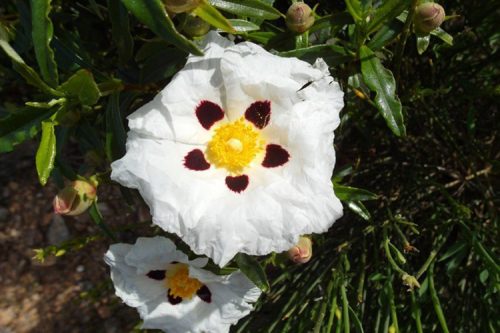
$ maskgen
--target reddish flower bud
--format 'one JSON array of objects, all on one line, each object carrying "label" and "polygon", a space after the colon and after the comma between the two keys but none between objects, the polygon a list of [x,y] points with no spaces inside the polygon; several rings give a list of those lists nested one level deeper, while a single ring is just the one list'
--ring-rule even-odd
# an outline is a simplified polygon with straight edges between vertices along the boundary
[{"label": "reddish flower bud", "polygon": [[311,259],[312,255],[312,242],[310,238],[306,236],[301,236],[298,242],[295,246],[288,250],[288,257],[295,263],[300,264],[307,263]]},{"label": "reddish flower bud", "polygon": [[445,11],[443,7],[436,3],[427,2],[420,5],[416,8],[414,19],[414,26],[417,33],[423,34],[427,34],[440,26],[443,22],[445,18]]},{"label": "reddish flower bud", "polygon": [[202,0],[164,0],[164,3],[166,8],[168,12],[176,14],[180,13],[189,12],[197,8],[201,1]]},{"label": "reddish flower bud", "polygon": [[286,24],[289,29],[294,32],[301,33],[307,31],[314,23],[315,19],[314,14],[311,8],[306,4],[302,2],[298,2],[291,5],[288,10],[286,14]]},{"label": "reddish flower bud", "polygon": [[96,197],[96,184],[88,181],[76,180],[70,185],[62,189],[56,196],[53,201],[54,212],[57,214],[74,216],[82,214],[85,211],[92,205]]}]

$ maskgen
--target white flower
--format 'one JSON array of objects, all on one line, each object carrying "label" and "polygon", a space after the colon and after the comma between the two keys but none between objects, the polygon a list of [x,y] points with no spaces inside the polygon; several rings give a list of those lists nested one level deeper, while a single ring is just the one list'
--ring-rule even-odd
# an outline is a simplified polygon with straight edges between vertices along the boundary
[{"label": "white flower", "polygon": [[126,156],[112,164],[112,178],[125,186],[138,189],[151,209],[153,222],[169,232],[177,233],[196,253],[209,256],[222,267],[238,252],[257,255],[286,251],[296,243],[300,235],[325,232],[342,214],[342,205],[334,194],[330,179],[335,162],[335,153],[333,148],[334,130],[339,125],[339,112],[343,105],[343,93],[328,72],[327,65],[319,58],[313,66],[294,58],[284,58],[270,54],[260,46],[247,42],[235,44],[213,32],[206,37],[203,56],[190,56],[186,65],[154,99],[129,116],[129,128]]},{"label": "white flower", "polygon": [[200,258],[190,261],[185,254],[177,250],[173,242],[162,236],[152,238],[138,238],[134,245],[121,243],[112,245],[105,255],[105,261],[111,268],[111,276],[117,294],[127,305],[137,308],[143,321],[143,328],[160,329],[170,333],[195,333],[228,332],[230,326],[249,313],[252,309],[251,303],[255,302],[260,295],[260,290],[254,285],[239,271],[225,276],[219,276],[200,268],[206,265],[208,259]]}]

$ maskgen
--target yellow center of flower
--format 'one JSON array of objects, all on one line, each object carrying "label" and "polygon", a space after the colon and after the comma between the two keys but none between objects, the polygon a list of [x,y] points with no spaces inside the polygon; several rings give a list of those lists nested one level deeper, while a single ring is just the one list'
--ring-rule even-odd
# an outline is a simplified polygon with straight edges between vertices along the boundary
[{"label": "yellow center of flower", "polygon": [[219,168],[224,168],[234,174],[241,173],[256,157],[260,153],[264,150],[265,143],[260,134],[253,125],[243,118],[241,118],[231,123],[225,123],[217,128],[211,140],[207,145],[206,156],[210,163]]},{"label": "yellow center of flower", "polygon": [[174,264],[171,268],[167,270],[167,274],[165,282],[167,287],[169,290],[169,294],[175,297],[180,297],[183,299],[190,299],[203,285],[200,281],[195,278],[189,277],[189,269],[187,265],[183,264]]}]

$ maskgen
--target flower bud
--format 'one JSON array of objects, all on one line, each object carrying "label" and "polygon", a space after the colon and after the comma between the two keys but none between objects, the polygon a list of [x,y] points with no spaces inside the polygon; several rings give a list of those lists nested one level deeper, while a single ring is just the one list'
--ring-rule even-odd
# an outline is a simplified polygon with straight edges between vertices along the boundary
[{"label": "flower bud", "polygon": [[96,185],[90,182],[81,180],[76,180],[70,185],[62,189],[56,196],[53,201],[54,212],[57,214],[73,216],[82,214],[85,211],[92,205],[96,197]]},{"label": "flower bud", "polygon": [[288,10],[286,14],[286,24],[289,29],[294,32],[301,33],[307,31],[314,23],[315,19],[314,14],[311,8],[306,4],[302,2],[298,2],[291,5]]},{"label": "flower bud", "polygon": [[164,0],[164,3],[166,8],[168,12],[176,14],[180,13],[189,12],[197,8],[201,1],[202,0]]},{"label": "flower bud", "polygon": [[307,263],[311,259],[312,255],[312,242],[310,238],[306,236],[301,236],[298,242],[295,246],[288,250],[288,257],[295,263],[300,264]]},{"label": "flower bud", "polygon": [[427,34],[440,26],[443,22],[445,18],[445,11],[443,7],[436,3],[427,2],[420,5],[416,8],[414,19],[415,32],[422,34]]},{"label": "flower bud", "polygon": [[200,37],[206,35],[210,28],[210,24],[209,24],[197,16],[187,15],[186,20],[183,26],[183,30],[185,34],[191,37]]},{"label": "flower bud", "polygon": [[415,288],[420,288],[420,285],[417,279],[413,276],[405,273],[402,277],[403,283],[405,285],[409,287],[409,291],[411,291]]}]

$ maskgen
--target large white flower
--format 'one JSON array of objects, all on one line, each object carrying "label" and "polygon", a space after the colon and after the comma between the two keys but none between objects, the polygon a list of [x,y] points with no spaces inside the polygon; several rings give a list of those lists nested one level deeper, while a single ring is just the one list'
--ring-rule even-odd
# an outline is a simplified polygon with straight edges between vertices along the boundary
[{"label": "large white flower", "polygon": [[112,178],[125,186],[138,189],[151,209],[153,222],[169,232],[177,233],[196,253],[209,256],[222,267],[238,252],[256,255],[285,251],[297,243],[299,235],[325,232],[342,214],[342,205],[334,194],[330,180],[335,161],[335,153],[333,148],[334,130],[339,125],[339,112],[343,105],[343,93],[328,71],[327,65],[319,58],[314,66],[294,58],[285,58],[270,54],[260,46],[247,42],[236,45],[215,33],[210,33],[204,43],[205,56],[190,56],[186,65],[154,99],[129,116],[129,128],[126,156],[112,164]]},{"label": "large white flower", "polygon": [[251,303],[255,302],[260,295],[260,290],[247,279],[240,271],[224,276],[219,276],[200,268],[206,265],[208,259],[200,258],[190,261],[185,254],[177,250],[173,242],[163,236],[153,238],[138,238],[134,245],[121,243],[112,245],[105,256],[105,261],[111,268],[111,276],[117,294],[127,305],[137,308],[143,321],[143,328],[160,329],[170,333],[211,333],[228,332],[230,326],[249,313],[252,309]]}]

